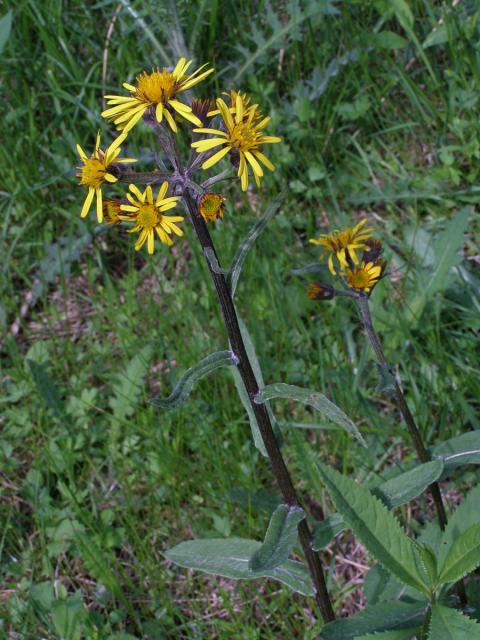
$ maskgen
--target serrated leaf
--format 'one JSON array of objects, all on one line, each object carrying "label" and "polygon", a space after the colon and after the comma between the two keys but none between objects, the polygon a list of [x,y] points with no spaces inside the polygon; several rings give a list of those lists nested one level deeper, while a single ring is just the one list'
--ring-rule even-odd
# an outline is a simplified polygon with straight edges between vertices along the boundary
[{"label": "serrated leaf", "polygon": [[282,383],[277,383],[268,385],[259,391],[254,400],[259,404],[274,398],[282,398],[291,400],[309,405],[320,412],[329,419],[352,435],[365,447],[367,446],[355,423],[336,405],[323,395],[310,389],[306,389],[293,385]]},{"label": "serrated leaf", "polygon": [[270,221],[278,211],[281,204],[284,198],[284,192],[279,194],[267,208],[265,212],[257,222],[251,228],[235,254],[231,265],[227,275],[227,282],[229,283],[232,299],[234,298],[238,282],[246,256],[253,245],[255,241]]},{"label": "serrated leaf", "polygon": [[39,393],[46,406],[52,410],[58,417],[64,415],[64,405],[55,381],[51,378],[45,365],[38,363],[30,359],[26,359],[31,372],[32,378]]},{"label": "serrated leaf", "polygon": [[[441,538],[437,546],[438,561],[439,566],[443,567],[448,553],[451,548],[460,537],[464,533],[474,525],[480,523],[480,483],[469,492],[463,501],[450,517],[445,530],[442,534],[437,531],[437,536]],[[432,542],[428,541],[432,547]]]},{"label": "serrated leaf", "polygon": [[438,444],[431,449],[431,454],[433,458],[443,459],[446,473],[460,466],[468,464],[475,464],[480,465],[480,430],[475,430],[461,435]]},{"label": "serrated leaf", "polygon": [[396,519],[380,501],[365,488],[331,468],[319,462],[318,469],[324,483],[348,525],[374,557],[388,570],[397,576],[400,580],[428,595],[429,590],[419,569],[419,562],[413,541],[409,538]]},{"label": "serrated leaf", "polygon": [[430,586],[433,590],[437,586],[438,582],[438,571],[437,560],[434,551],[429,545],[425,544],[423,545],[418,545],[418,551],[421,562],[429,579]]},{"label": "serrated leaf", "polygon": [[[412,500],[423,492],[432,482],[436,481],[443,471],[443,461],[432,461],[418,466],[413,469],[385,482],[371,491],[377,497],[390,509],[400,506]],[[339,533],[344,530],[345,524],[343,516],[336,512],[315,525],[313,532],[313,548],[318,551],[323,548]]]},{"label": "serrated leaf", "polygon": [[387,481],[378,487],[372,490],[372,493],[381,499],[383,503],[391,509],[406,503],[423,493],[427,487],[437,480],[441,475],[443,471],[443,463],[440,459],[426,463],[421,464],[411,470],[401,474],[395,478]]},{"label": "serrated leaf", "polygon": [[249,563],[250,568],[255,571],[262,571],[274,569],[282,564],[287,560],[296,541],[298,536],[298,523],[305,518],[305,512],[299,507],[290,507],[285,504],[280,504],[271,517],[264,541],[260,548],[252,556]]},{"label": "serrated leaf", "polygon": [[151,345],[146,345],[136,353],[122,370],[115,373],[114,395],[109,401],[109,405],[113,411],[115,417],[121,422],[133,414],[136,403],[144,391],[143,381],[147,373],[150,360],[151,360],[153,351]]},{"label": "serrated leaf", "polygon": [[235,538],[228,539],[217,539],[195,540],[181,543],[164,554],[167,559],[183,567],[193,569],[212,574],[234,579],[255,579],[261,577],[265,577],[280,581],[294,591],[309,596],[313,595],[313,587],[306,567],[302,564],[293,560],[289,560],[274,569],[266,571],[254,571],[249,566],[250,558],[261,548],[261,543],[254,540]]},{"label": "serrated leaf", "polygon": [[402,629],[369,634],[365,635],[356,637],[355,640],[411,640],[415,638],[420,629]]},{"label": "serrated leaf", "polygon": [[182,404],[188,397],[197,381],[204,376],[221,367],[228,366],[234,366],[236,358],[232,351],[225,350],[213,353],[199,361],[195,366],[188,369],[181,378],[170,395],[164,399],[155,398],[150,400],[153,405],[163,408],[173,408]]},{"label": "serrated leaf", "polygon": [[440,570],[439,581],[441,583],[455,582],[460,579],[480,565],[480,523],[477,523],[463,532],[451,547]]},{"label": "serrated leaf", "polygon": [[435,604],[432,607],[432,612],[428,640],[473,640],[480,637],[480,625],[457,610]]},{"label": "serrated leaf", "polygon": [[397,601],[389,601],[370,606],[350,618],[340,619],[328,624],[321,630],[320,635],[321,640],[355,640],[359,635],[396,629],[399,627],[403,629],[416,627],[420,625],[427,610],[427,604],[419,605],[419,603],[408,603]]}]

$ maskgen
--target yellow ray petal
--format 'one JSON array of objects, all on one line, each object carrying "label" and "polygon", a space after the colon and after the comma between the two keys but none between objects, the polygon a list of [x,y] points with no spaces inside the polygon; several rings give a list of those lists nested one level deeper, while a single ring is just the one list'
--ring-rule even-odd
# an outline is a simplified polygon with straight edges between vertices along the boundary
[{"label": "yellow ray petal", "polygon": [[208,169],[209,168],[215,164],[228,153],[231,149],[231,145],[229,145],[217,152],[202,164],[202,168],[204,169]]},{"label": "yellow ray petal", "polygon": [[137,92],[136,91],[136,87],[126,82],[121,85],[129,91]]},{"label": "yellow ray petal", "polygon": [[97,188],[96,191],[96,205],[97,219],[98,223],[102,223],[103,221],[103,207],[102,196],[102,192],[101,188]]},{"label": "yellow ray petal", "polygon": [[271,162],[262,152],[255,150],[251,152],[270,170],[272,171],[276,168],[275,167]]},{"label": "yellow ray petal", "polygon": [[110,183],[114,183],[118,181],[118,178],[113,175],[109,173],[106,173],[105,176],[104,175],[106,181]]},{"label": "yellow ray petal", "polygon": [[138,188],[135,184],[129,184],[129,188],[135,195],[141,203],[145,203],[145,196]]},{"label": "yellow ray petal", "polygon": [[76,148],[78,153],[81,159],[81,160],[85,162],[87,160],[87,156],[80,145],[78,144],[77,143]]},{"label": "yellow ray petal", "polygon": [[150,185],[149,184],[146,188],[145,195],[146,195],[146,199],[149,204],[153,204],[153,194],[152,189]]},{"label": "yellow ray petal", "polygon": [[246,158],[252,167],[254,174],[260,177],[264,175],[263,170],[258,162],[254,156],[249,151],[245,151],[244,153]]},{"label": "yellow ray petal", "polygon": [[227,143],[227,141],[223,138],[211,138],[206,140],[196,141],[190,145],[198,151],[198,152],[202,152],[207,151],[219,145]]},{"label": "yellow ray petal", "polygon": [[168,188],[168,181],[164,181],[159,189],[159,190],[156,201],[157,206],[160,202],[165,196],[167,192]]},{"label": "yellow ray petal", "polygon": [[172,116],[169,111],[165,108],[164,113],[165,117],[172,130],[175,134],[178,130],[177,126]]},{"label": "yellow ray petal", "polygon": [[154,234],[153,229],[148,230],[147,241],[147,246],[148,254],[152,255],[154,252]]},{"label": "yellow ray petal", "polygon": [[86,217],[90,209],[95,192],[94,188],[90,187],[88,191],[88,193],[83,204],[82,209],[80,214],[81,218],[82,218]]},{"label": "yellow ray petal", "polygon": [[159,102],[156,107],[155,113],[157,122],[160,123],[162,122],[163,118],[163,104],[160,102]]}]

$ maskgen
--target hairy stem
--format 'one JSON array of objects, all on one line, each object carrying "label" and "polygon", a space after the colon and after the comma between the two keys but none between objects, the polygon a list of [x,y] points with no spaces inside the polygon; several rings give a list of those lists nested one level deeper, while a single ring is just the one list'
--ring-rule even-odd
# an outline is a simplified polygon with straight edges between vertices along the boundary
[{"label": "hairy stem", "polygon": [[[213,269],[211,259],[207,262],[220,304],[231,347],[239,360],[238,369],[246,388],[270,462],[271,467],[285,502],[291,506],[300,506],[300,503],[276,439],[268,413],[264,404],[256,404],[253,399],[259,391],[256,379],[243,342],[235,309],[224,274],[220,269]],[[298,527],[299,539],[305,555],[315,589],[315,598],[324,621],[328,622],[335,619],[327,588],[321,561],[318,554],[312,550],[312,536],[306,520],[302,520]],[[187,188],[183,196],[198,239],[202,247],[204,256],[215,256],[217,265],[219,263],[217,254],[205,222],[198,214],[194,196]]]}]

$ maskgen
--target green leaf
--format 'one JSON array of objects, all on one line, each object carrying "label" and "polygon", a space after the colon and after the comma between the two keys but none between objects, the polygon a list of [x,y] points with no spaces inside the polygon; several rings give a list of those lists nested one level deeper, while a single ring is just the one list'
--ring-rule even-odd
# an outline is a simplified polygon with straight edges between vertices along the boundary
[{"label": "green leaf", "polygon": [[236,388],[242,403],[246,411],[248,416],[253,439],[255,447],[258,449],[262,456],[268,457],[256,418],[255,414],[252,407],[250,399],[241,376],[237,368],[236,367],[231,370]]},{"label": "green leaf", "polygon": [[81,624],[87,614],[80,596],[75,595],[67,600],[58,600],[52,604],[52,620],[56,631],[63,640],[80,640],[81,636]]},{"label": "green leaf", "polygon": [[38,391],[46,406],[49,408],[59,417],[65,414],[63,401],[62,401],[56,384],[49,374],[46,367],[42,364],[40,364],[31,359],[27,359],[27,362],[30,369],[33,380]]},{"label": "green leaf", "polygon": [[428,35],[422,45],[424,49],[434,46],[445,44],[448,40],[448,33],[445,23],[439,25],[433,30]]},{"label": "green leaf", "polygon": [[480,565],[480,523],[477,523],[463,532],[451,547],[440,570],[439,583],[455,582],[460,579]]},{"label": "green leaf", "polygon": [[249,565],[251,557],[263,546],[258,541],[238,538],[229,539],[217,539],[195,540],[181,543],[164,554],[167,559],[183,567],[193,569],[212,574],[234,579],[255,579],[261,577],[265,577],[280,581],[294,591],[309,596],[313,595],[313,589],[310,577],[305,566],[297,561],[289,560],[272,570],[260,571],[253,571]]},{"label": "green leaf", "polygon": [[268,385],[259,391],[254,401],[259,404],[274,398],[283,398],[306,404],[311,406],[320,412],[336,424],[344,429],[352,435],[365,447],[367,446],[357,427],[353,422],[341,409],[322,394],[309,389],[305,389],[297,386],[283,383],[277,383]]},{"label": "green leaf", "polygon": [[389,31],[382,31],[376,34],[370,34],[370,41],[373,47],[383,49],[397,49],[404,48],[408,45],[408,41],[397,33]]},{"label": "green leaf", "polygon": [[387,481],[378,487],[372,490],[372,493],[382,500],[382,501],[389,509],[405,504],[424,492],[427,487],[437,480],[441,476],[443,469],[443,463],[440,459],[426,463],[421,464],[411,470],[401,474],[395,478]]},{"label": "green leaf", "polygon": [[227,275],[227,281],[230,286],[232,299],[234,298],[238,282],[245,259],[249,251],[258,237],[273,217],[278,211],[281,204],[284,198],[285,192],[279,194],[267,208],[265,212],[258,221],[254,224],[241,244],[234,257]]},{"label": "green leaf", "polygon": [[320,633],[321,640],[353,640],[364,634],[392,630],[399,627],[403,629],[416,627],[420,625],[427,609],[427,604],[407,603],[399,601],[389,601],[370,606],[359,613],[349,618],[337,620],[325,626]]},{"label": "green leaf", "polygon": [[109,405],[113,411],[114,415],[117,420],[117,424],[133,414],[137,403],[143,395],[144,389],[143,381],[148,372],[148,368],[153,352],[151,345],[146,345],[133,356],[126,366],[114,374],[113,386],[114,390],[114,396],[109,399]]},{"label": "green leaf", "polygon": [[434,551],[427,543],[423,545],[418,545],[418,549],[420,560],[422,564],[429,579],[430,588],[434,589],[438,584],[438,571],[437,560]]},{"label": "green leaf", "polygon": [[[436,481],[443,471],[443,462],[438,460],[419,465],[413,469],[385,482],[370,491],[390,509],[400,506],[412,500],[423,492],[432,482]],[[313,532],[313,548],[318,551],[326,546],[333,538],[346,528],[342,514],[334,513],[315,525]]]},{"label": "green leaf", "polygon": [[480,484],[471,490],[460,505],[449,518],[448,523],[444,532],[437,535],[442,537],[437,549],[439,566],[443,568],[447,555],[451,548],[462,535],[469,529],[480,522]]},{"label": "green leaf", "polygon": [[11,31],[12,22],[13,14],[12,10],[9,10],[0,20],[0,54],[2,53],[5,46],[9,38]]},{"label": "green leaf", "polygon": [[312,547],[315,551],[319,551],[329,544],[330,541],[337,535],[345,529],[345,522],[343,516],[337,512],[327,517],[323,520],[315,524],[313,531],[313,538]]},{"label": "green leaf", "polygon": [[463,207],[448,223],[445,229],[440,235],[434,246],[435,261],[432,267],[425,272],[419,279],[419,291],[413,300],[409,302],[408,308],[411,320],[418,320],[429,298],[438,291],[445,289],[448,283],[448,278],[451,268],[461,262],[462,258],[459,251],[464,242],[464,234],[467,228],[469,217],[471,213],[471,207]]},{"label": "green leaf", "polygon": [[429,591],[419,570],[419,562],[413,541],[409,538],[396,519],[380,501],[365,488],[331,468],[319,462],[318,467],[321,477],[338,508],[344,517],[348,525],[371,553],[385,568],[393,573],[402,581],[428,595]]},{"label": "green leaf", "polygon": [[420,629],[402,629],[398,630],[387,631],[378,633],[369,634],[356,637],[355,640],[411,640],[415,638],[416,634],[420,632]]},{"label": "green leaf", "polygon": [[231,351],[226,350],[213,353],[201,360],[193,367],[188,369],[181,378],[170,395],[164,399],[155,398],[150,400],[153,405],[163,408],[173,408],[178,406],[185,402],[197,381],[202,377],[221,367],[236,365],[236,355]]},{"label": "green leaf", "polygon": [[431,449],[431,453],[432,457],[442,459],[444,462],[446,472],[467,464],[480,464],[480,430],[475,430],[440,443]]},{"label": "green leaf", "polygon": [[436,604],[432,606],[432,612],[428,640],[473,640],[480,637],[480,625],[458,611]]},{"label": "green leaf", "polygon": [[249,566],[254,571],[262,571],[274,569],[282,564],[287,560],[296,541],[298,536],[298,523],[305,518],[305,512],[299,507],[290,507],[285,504],[280,504],[271,517],[264,541],[260,548],[254,553],[250,560]]},{"label": "green leaf", "polygon": [[414,22],[414,17],[410,7],[406,0],[390,0],[390,4],[391,8],[397,19],[403,28],[408,32],[412,29]]}]

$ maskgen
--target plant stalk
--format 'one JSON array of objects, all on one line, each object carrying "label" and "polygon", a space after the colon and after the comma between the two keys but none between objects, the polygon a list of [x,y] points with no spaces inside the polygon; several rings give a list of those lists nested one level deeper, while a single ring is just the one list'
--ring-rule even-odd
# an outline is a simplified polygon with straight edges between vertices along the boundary
[{"label": "plant stalk", "polygon": [[[259,390],[257,382],[243,342],[234,305],[224,274],[213,270],[211,263],[206,256],[213,253],[218,259],[214,245],[205,222],[198,212],[194,197],[188,188],[182,193],[198,239],[202,247],[220,304],[231,348],[239,360],[237,367],[246,388],[270,462],[272,470],[282,494],[284,501],[290,506],[301,506],[290,475],[277,442],[269,416],[264,404],[257,404],[253,401]],[[314,586],[316,600],[325,623],[335,620],[335,616],[330,600],[320,557],[312,548],[312,535],[305,519],[298,526],[299,539],[305,555]]]}]

